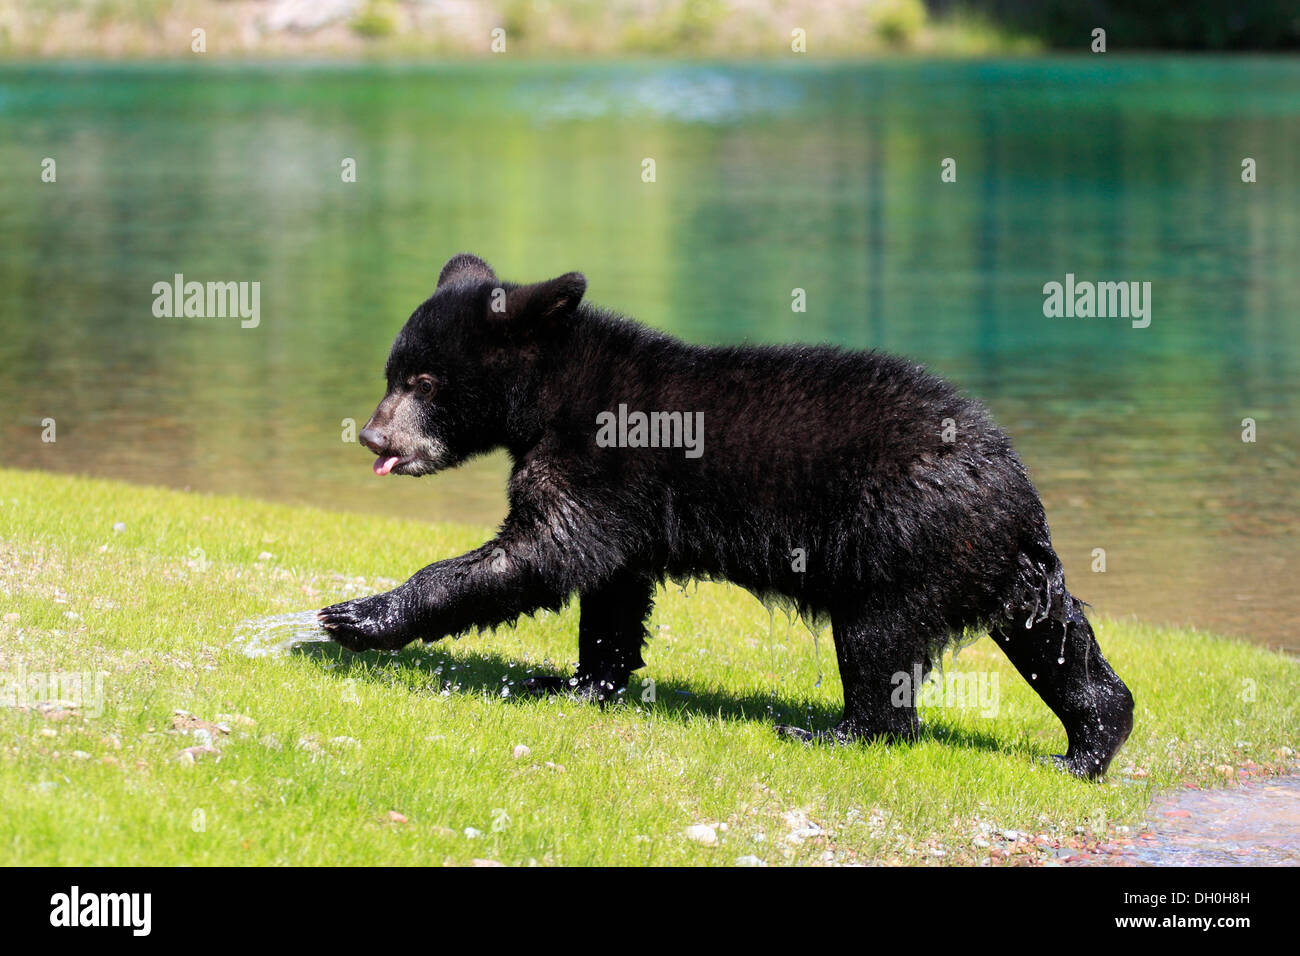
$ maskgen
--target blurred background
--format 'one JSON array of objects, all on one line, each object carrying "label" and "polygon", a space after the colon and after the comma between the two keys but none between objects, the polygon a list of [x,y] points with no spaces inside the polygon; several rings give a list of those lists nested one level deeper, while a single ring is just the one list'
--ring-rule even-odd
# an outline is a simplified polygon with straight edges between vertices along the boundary
[{"label": "blurred background", "polygon": [[0,0],[0,55],[130,55],[175,56],[189,48],[194,27],[205,29],[211,54],[317,53],[386,56],[417,53],[461,57],[489,54],[491,29],[506,30],[507,52],[540,55],[768,55],[789,44],[792,28],[807,32],[807,52],[814,55],[855,55],[910,51],[952,54],[1086,48],[1094,28],[1104,28],[1116,49],[1274,50],[1300,47],[1300,12],[1292,0]]},{"label": "blurred background", "polygon": [[[987,403],[1011,434],[1041,491],[1073,591],[1105,613],[1208,628],[1296,651],[1300,452],[1300,62],[1282,53],[1209,54],[1205,51],[1294,48],[1300,19],[1281,5],[1171,4],[940,3],[523,3],[0,1],[0,377],[0,464],[488,526],[504,515],[503,456],[424,481],[374,478],[365,451],[342,440],[344,418],[363,422],[380,396],[387,346],[453,252],[473,251],[518,282],[584,270],[591,300],[698,343],[824,341],[900,352],[929,365]],[[1082,279],[1152,282],[1151,327],[1135,330],[1127,320],[1044,318],[1042,286],[1070,272]],[[193,281],[260,281],[262,322],[154,317],[152,285],[178,273]],[[491,54],[489,31],[504,24],[508,52]],[[58,442],[40,441],[44,417],[57,419]],[[806,29],[808,55],[790,49],[793,29]],[[1093,28],[1107,30],[1107,53],[1091,52]],[[807,312],[791,312],[792,289],[806,289]],[[1257,422],[1258,442],[1242,442],[1242,419]],[[57,182],[41,181],[44,159],[57,160]],[[940,181],[943,159],[956,160],[956,182]],[[191,52],[195,26],[205,29],[206,53]],[[1257,182],[1242,182],[1243,159],[1254,159]],[[642,181],[643,159],[655,159],[656,181]]]}]

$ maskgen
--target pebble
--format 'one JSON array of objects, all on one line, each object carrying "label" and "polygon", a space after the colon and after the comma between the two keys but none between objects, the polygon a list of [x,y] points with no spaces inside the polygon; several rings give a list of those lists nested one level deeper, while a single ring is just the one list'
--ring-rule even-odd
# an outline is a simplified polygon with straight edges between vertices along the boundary
[{"label": "pebble", "polygon": [[221,751],[217,748],[209,745],[199,745],[186,748],[177,755],[177,759],[183,764],[194,764],[199,757],[210,755],[220,755]]},{"label": "pebble", "polygon": [[745,855],[736,858],[734,865],[744,867],[766,867],[767,863],[756,856],[750,855]]},{"label": "pebble", "polygon": [[514,747],[512,753],[515,760],[523,759],[531,755],[531,749],[525,745],[519,744]]},{"label": "pebble", "polygon": [[479,830],[473,827],[466,827],[463,832],[465,837],[471,839],[476,839],[482,836],[482,831]]},{"label": "pebble", "polygon": [[717,844],[718,840],[717,834],[714,828],[706,824],[696,824],[687,827],[685,833],[688,839],[705,846],[713,846]]},{"label": "pebble", "polygon": [[408,818],[400,812],[394,810],[390,810],[387,815],[389,821],[398,824],[404,824],[408,822]]},{"label": "pebble", "polygon": [[801,843],[806,839],[820,835],[822,832],[821,828],[815,824],[810,824],[807,826],[794,830],[787,835],[787,839],[791,842],[797,843]]}]

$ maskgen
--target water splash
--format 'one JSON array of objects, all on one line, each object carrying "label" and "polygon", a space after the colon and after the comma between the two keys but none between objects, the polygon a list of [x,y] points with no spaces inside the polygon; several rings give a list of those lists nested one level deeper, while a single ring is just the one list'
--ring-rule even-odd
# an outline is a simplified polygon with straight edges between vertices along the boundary
[{"label": "water splash", "polygon": [[769,717],[774,717],[778,714],[776,710],[777,690],[776,661],[775,638],[775,605],[764,601],[764,605],[769,615],[769,626],[767,636],[767,644],[769,655],[769,673],[771,678],[769,700],[767,709]]},{"label": "water splash", "polygon": [[231,646],[236,647],[247,657],[267,657],[282,656],[302,644],[333,641],[331,635],[321,627],[316,618],[317,611],[313,609],[251,619],[238,623],[235,628],[236,637]]},{"label": "water splash", "polygon": [[817,676],[814,687],[821,688],[824,676],[823,672],[820,648],[820,638],[825,628],[819,628],[805,620],[804,623],[806,628],[812,636],[814,648],[814,655],[817,672]]}]

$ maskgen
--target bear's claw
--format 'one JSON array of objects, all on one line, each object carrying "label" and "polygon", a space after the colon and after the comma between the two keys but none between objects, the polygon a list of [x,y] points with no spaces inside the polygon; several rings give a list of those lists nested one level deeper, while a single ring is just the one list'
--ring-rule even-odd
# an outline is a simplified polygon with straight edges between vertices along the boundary
[{"label": "bear's claw", "polygon": [[395,650],[405,645],[411,639],[394,626],[388,613],[388,603],[382,594],[370,597],[357,599],[326,607],[317,613],[317,620],[338,644],[354,652],[373,650]]},{"label": "bear's claw", "polygon": [[565,694],[581,699],[603,703],[619,695],[624,688],[607,681],[598,681],[593,678],[567,677],[556,675],[542,675],[527,679],[524,683],[525,690],[530,694],[537,696]]},{"label": "bear's claw", "polygon": [[839,726],[829,730],[819,731],[813,731],[789,725],[774,725],[778,736],[808,744],[819,744],[842,745],[865,739],[865,736]]},{"label": "bear's claw", "polygon": [[827,730],[814,731],[788,725],[775,725],[774,729],[779,736],[804,743],[817,744],[843,745],[874,740],[882,740],[902,743],[916,740],[919,735],[919,720],[910,728],[895,728],[880,730],[864,730],[860,725],[843,721],[836,726]]}]

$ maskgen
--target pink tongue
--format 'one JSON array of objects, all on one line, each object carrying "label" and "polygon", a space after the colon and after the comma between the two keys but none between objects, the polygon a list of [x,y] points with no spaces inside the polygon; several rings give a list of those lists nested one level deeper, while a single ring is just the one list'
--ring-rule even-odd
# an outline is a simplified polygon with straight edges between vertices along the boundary
[{"label": "pink tongue", "polygon": [[374,473],[381,476],[387,475],[400,459],[396,456],[380,459],[376,458],[373,468]]}]

